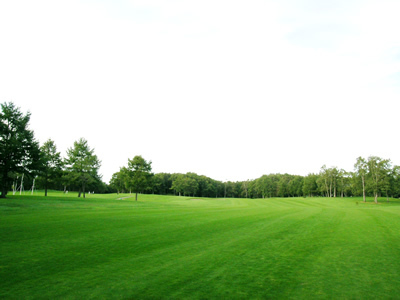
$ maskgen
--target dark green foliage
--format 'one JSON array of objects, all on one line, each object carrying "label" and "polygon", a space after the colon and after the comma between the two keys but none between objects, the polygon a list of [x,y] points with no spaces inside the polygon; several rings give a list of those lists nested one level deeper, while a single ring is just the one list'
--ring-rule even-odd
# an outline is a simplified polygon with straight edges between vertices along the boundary
[{"label": "dark green foliage", "polygon": [[307,196],[313,196],[318,195],[318,187],[317,183],[318,175],[314,174],[310,174],[305,177],[304,176],[303,190],[303,194]]},{"label": "dark green foliage", "polygon": [[132,159],[128,159],[128,168],[124,169],[123,174],[125,174],[126,186],[136,194],[136,200],[137,202],[138,193],[142,193],[146,191],[146,190],[151,191],[151,181],[153,174],[151,173],[152,167],[151,168],[152,161],[147,162],[142,156],[136,156]]},{"label": "dark green foliage", "polygon": [[18,175],[25,174],[32,174],[40,169],[39,150],[39,143],[35,140],[33,131],[29,129],[30,113],[24,114],[12,103],[1,103],[0,122],[0,174],[1,196],[3,198],[5,197],[11,187],[11,183]]},{"label": "dark green foliage", "polygon": [[39,184],[42,184],[45,190],[45,196],[47,196],[47,191],[49,186],[53,188],[58,185],[60,185],[60,180],[61,180],[63,164],[60,152],[57,152],[57,148],[54,142],[50,139],[44,143],[40,149],[41,151],[41,163],[42,167],[41,168],[40,177],[38,178]]},{"label": "dark green foliage", "polygon": [[400,166],[394,166],[389,176],[390,180],[390,188],[391,196],[394,197],[399,198],[400,196]]},{"label": "dark green foliage", "polygon": [[197,181],[198,175],[193,173],[189,173],[185,174],[174,174],[172,177],[172,185],[171,189],[175,191],[175,193],[179,194],[179,196],[183,195],[184,196],[195,196],[197,191],[198,191],[199,185]]},{"label": "dark green foliage", "polygon": [[152,179],[153,193],[161,195],[165,195],[169,194],[172,184],[171,174],[165,173],[158,173],[154,175]]},{"label": "dark green foliage", "polygon": [[110,186],[118,192],[116,193],[124,192],[125,190],[125,183],[124,179],[123,170],[120,170],[120,171],[113,174],[111,179],[110,182]]},{"label": "dark green foliage", "polygon": [[354,186],[354,191],[359,194],[362,190],[364,202],[366,195],[374,196],[375,202],[377,203],[379,197],[382,195],[386,196],[387,200],[389,199],[389,194],[393,195],[397,193],[397,188],[399,185],[398,166],[391,167],[391,161],[388,159],[384,159],[374,156],[370,156],[367,160],[361,157],[357,158],[357,162],[354,166],[355,169],[353,182]]},{"label": "dark green foliage", "polygon": [[38,145],[33,136],[33,131],[28,129],[30,114],[23,115],[11,102],[2,104],[0,136],[0,183],[2,192],[1,196],[5,197],[13,181],[16,185],[15,179],[23,174],[28,182],[32,182],[39,173],[36,184],[46,190],[49,188],[69,190],[79,190],[79,196],[87,190],[99,192],[125,192],[186,195],[197,197],[257,198],[313,196],[340,197],[363,195],[364,201],[366,196],[372,196],[376,199],[381,196],[400,197],[400,169],[396,165],[392,168],[390,160],[372,156],[367,160],[361,157],[357,158],[353,173],[334,167],[329,168],[324,165],[319,173],[305,176],[286,174],[274,174],[264,175],[256,179],[244,181],[232,181],[222,182],[205,176],[190,172],[185,174],[151,173],[151,161],[147,162],[140,156],[135,156],[132,160],[128,160],[128,165],[121,168],[119,172],[114,173],[109,186],[102,182],[101,176],[98,172],[100,161],[88,145],[86,140],[82,138],[74,144],[73,148],[68,149],[64,169],[62,169],[61,156],[52,140],[48,140],[42,147],[40,159]]},{"label": "dark green foliage", "polygon": [[75,185],[79,187],[79,198],[82,191],[85,199],[85,192],[87,187],[91,184],[101,181],[100,175],[98,174],[98,170],[100,167],[100,161],[94,153],[94,149],[92,149],[88,146],[88,142],[82,138],[78,141],[74,142],[74,147],[67,150],[66,168],[65,181],[72,185]]}]

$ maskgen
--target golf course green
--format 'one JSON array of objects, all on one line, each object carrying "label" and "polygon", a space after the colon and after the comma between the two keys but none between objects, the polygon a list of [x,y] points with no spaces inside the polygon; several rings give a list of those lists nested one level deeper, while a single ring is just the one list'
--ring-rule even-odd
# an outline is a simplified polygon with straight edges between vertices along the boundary
[{"label": "golf course green", "polygon": [[377,205],[371,197],[365,204],[361,198],[319,198],[221,199],[150,195],[140,195],[136,202],[133,194],[89,195],[84,200],[73,193],[50,192],[47,198],[40,192],[33,195],[8,195],[6,199],[0,199],[0,298],[9,299],[258,299],[390,299],[399,298],[400,292],[400,200],[382,198]]}]

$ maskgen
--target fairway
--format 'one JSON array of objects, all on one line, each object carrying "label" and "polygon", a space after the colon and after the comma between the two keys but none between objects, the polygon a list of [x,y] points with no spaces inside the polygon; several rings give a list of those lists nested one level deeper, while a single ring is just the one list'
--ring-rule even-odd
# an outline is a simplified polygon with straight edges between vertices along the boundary
[{"label": "fairway", "polygon": [[0,298],[57,298],[80,299],[86,298],[137,299],[284,299],[336,298],[355,299],[399,298],[400,293],[400,204],[398,200],[380,199],[380,204],[364,203],[358,198],[197,199],[169,196],[139,195],[139,201],[135,202],[133,195],[89,195],[84,199],[53,192],[46,198],[40,195],[12,196],[0,200]]}]

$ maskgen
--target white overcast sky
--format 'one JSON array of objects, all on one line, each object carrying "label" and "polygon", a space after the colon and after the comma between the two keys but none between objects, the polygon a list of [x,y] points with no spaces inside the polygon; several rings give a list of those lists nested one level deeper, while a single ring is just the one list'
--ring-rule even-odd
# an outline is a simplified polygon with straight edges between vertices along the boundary
[{"label": "white overcast sky", "polygon": [[399,114],[400,100],[400,0],[334,0],[330,1],[312,0],[204,0],[200,1],[158,0],[102,0],[35,1],[1,0],[0,5],[0,102],[13,102],[25,112],[31,111],[31,127],[41,144],[51,137],[63,155],[81,137],[86,138],[102,162],[101,173],[105,182],[135,155],[140,155],[153,162],[153,172],[193,172],[223,181],[254,179],[268,173],[286,173],[303,175],[319,172],[321,165],[334,166],[351,171],[357,157],[375,155],[391,159],[394,164],[400,164]]}]

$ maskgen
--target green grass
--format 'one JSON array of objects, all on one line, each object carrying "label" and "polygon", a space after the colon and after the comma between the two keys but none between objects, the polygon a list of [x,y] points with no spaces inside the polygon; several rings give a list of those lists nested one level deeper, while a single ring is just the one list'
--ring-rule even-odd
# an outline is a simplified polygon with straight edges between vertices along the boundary
[{"label": "green grass", "polygon": [[383,198],[380,204],[364,203],[358,198],[336,199],[316,198],[258,199],[196,199],[168,196],[140,195],[138,203],[132,198],[117,200],[131,195],[87,195],[87,199],[79,199],[73,192],[67,195],[51,192],[46,199],[41,193],[10,196],[0,200],[0,298],[26,299],[35,298],[56,298],[79,299],[85,298],[180,299],[299,299],[320,298],[361,299],[398,298],[400,294],[400,201],[394,200],[388,203]]}]

